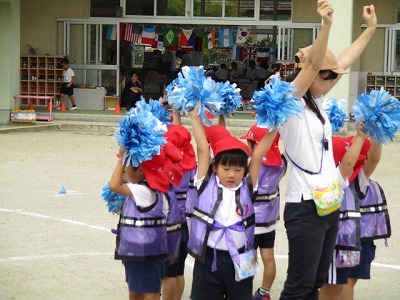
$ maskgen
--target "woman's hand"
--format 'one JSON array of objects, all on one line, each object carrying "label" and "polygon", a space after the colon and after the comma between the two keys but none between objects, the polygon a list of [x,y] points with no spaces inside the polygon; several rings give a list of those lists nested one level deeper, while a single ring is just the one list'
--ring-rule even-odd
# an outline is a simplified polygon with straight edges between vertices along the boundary
[{"label": "woman's hand", "polygon": [[331,25],[332,23],[332,19],[333,9],[329,2],[326,0],[318,0],[317,3],[317,11],[318,13],[321,17],[324,23],[324,24]]},{"label": "woman's hand", "polygon": [[362,15],[364,20],[368,27],[372,27],[376,28],[377,26],[377,18],[375,13],[375,9],[373,5],[368,5],[370,6],[364,6],[363,9],[363,13]]}]

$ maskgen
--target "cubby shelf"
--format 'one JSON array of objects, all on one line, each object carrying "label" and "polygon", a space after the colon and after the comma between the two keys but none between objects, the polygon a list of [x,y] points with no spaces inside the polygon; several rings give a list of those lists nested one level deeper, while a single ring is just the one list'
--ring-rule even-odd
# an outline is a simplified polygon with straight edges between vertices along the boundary
[{"label": "cubby shelf", "polygon": [[[45,96],[53,96],[55,100],[60,98],[60,94],[59,92],[62,85],[62,69],[60,63],[64,56],[52,56],[48,55],[44,56],[30,56],[22,55],[20,58],[20,95]],[[48,105],[44,101],[41,102],[37,99],[31,98],[33,99],[21,99],[20,105],[29,105],[30,101],[32,101],[34,105]]]},{"label": "cubby shelf", "polygon": [[372,75],[370,74],[366,76],[365,92],[369,92],[374,89],[378,90],[382,87],[393,96],[397,97],[395,98],[400,98],[400,76],[388,75]]}]

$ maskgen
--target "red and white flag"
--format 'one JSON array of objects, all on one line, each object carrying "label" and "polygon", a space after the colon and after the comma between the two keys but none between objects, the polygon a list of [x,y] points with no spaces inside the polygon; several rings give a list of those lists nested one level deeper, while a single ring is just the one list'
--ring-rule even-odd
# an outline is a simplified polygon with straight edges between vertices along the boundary
[{"label": "red and white flag", "polygon": [[257,56],[257,48],[255,47],[250,46],[246,46],[240,48],[239,60],[246,62],[255,61]]},{"label": "red and white flag", "polygon": [[246,42],[250,34],[250,28],[244,27],[239,27],[237,32],[236,43],[241,44]]},{"label": "red and white flag", "polygon": [[151,45],[156,47],[156,40],[155,31],[156,27],[154,26],[147,26],[143,27],[141,42],[143,44]]},{"label": "red and white flag", "polygon": [[124,40],[136,43],[137,42],[138,42],[139,37],[141,28],[140,25],[136,25],[129,23],[127,25],[126,23],[125,29]]},{"label": "red and white flag", "polygon": [[269,62],[270,58],[269,57],[269,53],[268,49],[264,48],[258,48],[257,53],[257,62],[261,62],[264,61]]}]

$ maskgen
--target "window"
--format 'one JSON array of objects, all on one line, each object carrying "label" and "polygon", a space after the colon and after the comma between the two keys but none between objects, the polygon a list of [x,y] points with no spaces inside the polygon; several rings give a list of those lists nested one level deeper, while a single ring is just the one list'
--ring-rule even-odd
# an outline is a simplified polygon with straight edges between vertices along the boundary
[{"label": "window", "polygon": [[90,16],[93,17],[115,17],[117,16],[117,12],[119,9],[120,1],[118,0],[91,0],[90,3]]},{"label": "window", "polygon": [[157,15],[160,16],[185,16],[186,14],[186,1],[184,0],[157,0]]},{"label": "window", "polygon": [[261,0],[260,3],[260,20],[291,20],[292,1],[282,0]]},{"label": "window", "polygon": [[152,0],[126,0],[126,15],[134,15],[153,16],[154,14],[154,1]]},{"label": "window", "polygon": [[222,17],[222,1],[220,0],[194,0],[194,11],[193,15],[196,17]]},{"label": "window", "polygon": [[254,18],[255,1],[253,0],[248,1],[238,0],[225,0],[225,17],[249,17]]}]

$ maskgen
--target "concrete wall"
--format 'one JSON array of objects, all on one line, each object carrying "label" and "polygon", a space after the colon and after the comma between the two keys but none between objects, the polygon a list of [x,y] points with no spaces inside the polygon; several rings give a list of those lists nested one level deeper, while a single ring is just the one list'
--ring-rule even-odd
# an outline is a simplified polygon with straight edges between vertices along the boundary
[{"label": "concrete wall", "polygon": [[0,0],[0,70],[2,70],[0,73],[0,123],[4,124],[10,121],[10,111],[14,106],[13,96],[19,94],[19,74],[20,52],[19,44],[20,32],[20,0]]},{"label": "concrete wall", "polygon": [[32,47],[37,49],[39,55],[50,54],[65,54],[59,52],[63,50],[57,43],[61,40],[62,42],[62,36],[57,40],[58,33],[62,33],[57,24],[56,19],[59,18],[89,18],[90,14],[90,0],[71,0],[67,1],[55,0],[21,0],[21,54],[29,54],[27,45],[31,45]]}]

